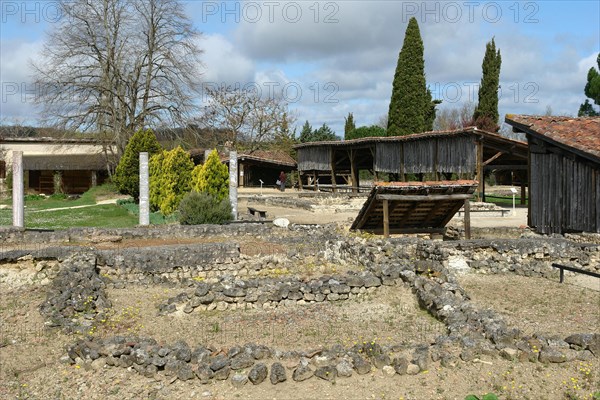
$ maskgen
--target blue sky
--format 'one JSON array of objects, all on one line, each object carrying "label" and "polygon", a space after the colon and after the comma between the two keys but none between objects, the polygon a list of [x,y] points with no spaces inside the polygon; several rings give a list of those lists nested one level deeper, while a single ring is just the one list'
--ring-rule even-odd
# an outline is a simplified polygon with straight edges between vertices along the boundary
[{"label": "blue sky", "polygon": [[[584,101],[583,89],[588,69],[593,66],[600,47],[600,1],[313,1],[184,1],[188,15],[202,34],[198,44],[204,51],[204,67],[198,70],[198,79],[208,85],[256,83],[267,93],[270,89],[287,96],[299,126],[307,119],[315,127],[327,123],[340,135],[343,130],[343,120],[352,111],[359,126],[373,124],[387,114],[394,70],[408,20],[412,15],[418,19],[424,43],[427,80],[435,96],[443,100],[442,108],[458,107],[465,101],[476,100],[477,86],[481,77],[481,63],[487,41],[494,37],[502,56],[500,113],[543,114],[549,105],[555,115],[576,115],[579,104]],[[37,59],[47,31],[51,30],[57,17],[53,1],[3,1],[0,10],[0,80],[2,84],[0,123],[36,123],[38,112],[29,96],[20,92],[31,89],[31,73],[27,60]]]}]

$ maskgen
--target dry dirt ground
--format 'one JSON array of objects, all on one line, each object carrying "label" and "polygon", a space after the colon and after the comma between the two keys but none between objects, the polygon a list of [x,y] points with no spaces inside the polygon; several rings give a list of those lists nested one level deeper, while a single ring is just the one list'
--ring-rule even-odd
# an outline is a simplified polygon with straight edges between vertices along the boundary
[{"label": "dry dirt ground", "polygon": [[[184,382],[142,377],[134,371],[115,367],[76,366],[60,363],[67,345],[77,339],[45,326],[38,307],[45,298],[46,287],[29,285],[17,286],[0,283],[0,399],[28,398],[33,399],[292,399],[463,399],[468,394],[496,393],[501,399],[592,399],[591,394],[600,390],[600,362],[597,357],[593,361],[559,364],[521,363],[486,357],[451,368],[443,368],[434,362],[430,369],[415,376],[386,376],[378,369],[366,375],[340,378],[333,384],[315,377],[298,384],[290,379],[292,370],[288,370],[288,381],[274,386],[266,382],[257,386],[248,384],[238,390],[227,381],[216,381],[204,386],[197,380]],[[108,293],[113,304],[113,314],[95,333],[100,336],[138,334],[169,343],[184,339],[191,345],[204,344],[222,348],[252,342],[284,350],[292,349],[307,350],[338,343],[347,346],[359,341],[374,340],[382,344],[431,341],[444,327],[419,309],[410,290],[403,287],[383,287],[361,299],[329,304],[313,304],[270,310],[196,311],[188,315],[178,313],[158,317],[156,304],[186,289],[158,286],[130,286],[125,289],[109,289]],[[563,284],[543,279],[503,275],[464,275],[458,279],[478,305],[492,308],[504,316],[509,323],[529,333],[540,331],[551,332],[561,337],[574,333],[600,331],[600,290],[591,290],[571,283]],[[291,221],[304,223],[345,222],[353,219],[356,213],[315,212],[286,208],[276,209],[265,207],[274,215],[288,217]],[[149,241],[129,243],[133,246],[167,244]],[[250,255],[255,247],[242,245],[242,251]]]},{"label": "dry dirt ground", "polygon": [[[456,368],[442,368],[437,364],[416,376],[385,376],[377,369],[369,375],[338,379],[334,385],[316,378],[300,383],[290,381],[274,386],[267,383],[235,389],[229,382],[216,382],[203,386],[198,381],[184,382],[145,378],[132,371],[110,367],[99,370],[60,363],[66,345],[76,338],[45,328],[38,307],[46,295],[43,287],[24,287],[14,290],[2,284],[0,296],[0,398],[131,399],[146,398],[213,399],[463,399],[466,394],[494,392],[504,399],[587,399],[594,390],[600,389],[598,358],[592,362],[544,365],[537,363],[516,363],[497,358],[485,358],[477,362],[461,363]],[[409,289],[385,287],[361,299],[335,304],[308,305],[264,311],[195,312],[189,315],[157,316],[156,303],[182,290],[157,286],[149,288],[137,287],[109,291],[115,313],[96,335],[135,334],[153,336],[160,342],[172,342],[182,339],[193,345],[203,343],[225,348],[235,343],[255,342],[281,349],[316,349],[321,345],[341,344],[351,346],[355,341],[375,340],[383,344],[430,340],[443,327],[418,308]],[[479,304],[492,307],[520,327],[530,328],[532,323],[545,331],[555,332],[560,336],[598,326],[598,309],[591,308],[600,301],[600,293],[593,291],[583,291],[578,287],[529,278],[475,275],[461,277],[462,282]]]}]

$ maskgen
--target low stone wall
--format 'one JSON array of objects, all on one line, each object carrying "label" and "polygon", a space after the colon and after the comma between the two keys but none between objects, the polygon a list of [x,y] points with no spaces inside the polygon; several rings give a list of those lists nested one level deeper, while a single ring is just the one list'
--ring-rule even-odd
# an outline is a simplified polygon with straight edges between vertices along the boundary
[{"label": "low stone wall", "polygon": [[[437,261],[420,261],[411,266],[401,264],[392,269],[386,268],[390,275],[382,275],[384,268],[373,268],[379,275],[372,271],[365,272],[360,278],[365,286],[370,279],[374,285],[400,278],[413,288],[421,305],[448,326],[448,334],[440,335],[433,344],[381,346],[374,341],[360,343],[348,348],[338,345],[322,350],[284,352],[250,343],[225,350],[202,346],[192,349],[184,341],[170,345],[159,345],[151,338],[115,337],[90,341],[80,341],[69,347],[65,361],[73,363],[94,363],[99,367],[106,365],[133,369],[146,376],[153,377],[159,373],[175,379],[186,380],[197,379],[204,384],[217,380],[230,380],[235,387],[241,387],[249,381],[255,385],[264,382],[268,376],[273,385],[287,380],[290,372],[293,380],[299,382],[315,377],[332,382],[339,378],[369,373],[375,368],[381,370],[388,376],[409,374],[413,375],[428,369],[433,361],[445,367],[454,367],[461,361],[472,361],[482,356],[500,356],[509,360],[526,362],[559,363],[578,360],[586,361],[600,356],[600,333],[575,334],[563,339],[540,333],[524,337],[518,330],[507,327],[501,316],[490,310],[481,310],[472,304],[452,273]],[[192,302],[213,304],[218,293],[232,300],[239,299],[246,303],[255,286],[247,282],[235,282],[230,286],[221,283],[217,285],[198,284],[191,299],[184,293],[160,305],[162,312],[174,311],[176,302],[188,302],[185,307],[193,310]],[[320,281],[320,290],[329,291],[328,296],[344,286],[351,289],[349,273],[346,283],[318,280],[302,283],[296,281],[282,282],[271,291],[273,301],[295,294],[294,299]],[[303,299],[291,300],[297,304]]]},{"label": "low stone wall", "polygon": [[[484,356],[501,357],[514,361],[552,363],[591,359],[600,356],[600,333],[578,333],[559,339],[544,331],[529,335],[509,326],[499,313],[477,307],[456,280],[456,257],[462,257],[460,267],[495,273],[517,273],[546,276],[550,262],[569,262],[595,269],[599,254],[598,246],[575,243],[560,239],[480,240],[457,242],[426,241],[418,239],[375,240],[358,236],[332,236],[331,232],[315,235],[303,231],[287,243],[311,245],[312,241],[326,240],[317,247],[322,260],[358,267],[343,274],[324,275],[304,280],[294,276],[264,279],[241,279],[231,276],[226,266],[218,280],[198,282],[189,290],[158,305],[160,313],[167,314],[180,309],[186,313],[210,309],[267,308],[325,301],[345,301],[385,285],[409,284],[423,308],[446,325],[447,331],[432,343],[381,346],[372,340],[347,349],[339,345],[315,352],[304,351],[286,352],[252,344],[221,350],[204,347],[192,349],[184,342],[159,346],[153,339],[132,337],[94,338],[76,343],[69,348],[65,361],[73,363],[93,363],[133,369],[149,377],[158,373],[182,380],[199,379],[203,384],[215,379],[230,379],[233,385],[240,386],[248,382],[259,384],[268,378],[274,385],[287,379],[288,370],[296,382],[316,377],[331,381],[343,377],[370,372],[374,368],[381,369],[388,375],[415,374],[428,368],[433,361],[449,367]],[[117,257],[114,253],[98,251],[90,255],[65,259],[58,268],[60,272],[42,309],[43,314],[56,324],[69,329],[78,326],[89,329],[110,304],[104,293],[105,277],[98,277],[98,271],[123,271],[123,277],[172,277],[184,268],[193,274],[199,253],[183,245],[169,249],[157,248],[126,251]],[[241,256],[221,260],[236,271],[245,263]],[[88,325],[71,325],[73,313],[87,314]],[[285,255],[288,261],[303,262],[302,254]],[[236,247],[227,245],[219,251],[235,253]]]},{"label": "low stone wall", "polygon": [[495,274],[500,273],[514,273],[526,276],[539,276],[547,278],[559,276],[557,269],[551,267],[552,263],[563,264],[600,273],[600,246],[595,244],[576,243],[563,239],[504,239],[502,240],[479,240],[469,241],[420,243],[417,250],[417,257],[423,259],[438,260],[451,269],[459,272],[478,271]]},{"label": "low stone wall", "polygon": [[233,223],[228,225],[198,225],[190,226],[173,224],[145,227],[108,229],[104,228],[72,228],[64,230],[25,230],[10,228],[0,229],[0,245],[30,243],[61,243],[94,241],[94,238],[116,236],[125,239],[188,238],[205,236],[228,235],[233,237],[240,236],[259,236],[269,234],[273,229],[271,225]]},{"label": "low stone wall", "polygon": [[166,314],[177,311],[178,307],[186,313],[190,313],[195,310],[208,311],[215,309],[222,310],[231,309],[274,308],[281,306],[286,306],[352,299],[371,292],[383,284],[394,285],[399,281],[399,268],[395,271],[389,271],[394,277],[388,275],[380,278],[370,271],[349,273],[345,275],[325,276],[309,280],[301,280],[296,277],[244,280],[222,279],[218,282],[213,284],[204,282],[197,283],[193,291],[182,293],[165,301],[159,305],[159,313]]}]

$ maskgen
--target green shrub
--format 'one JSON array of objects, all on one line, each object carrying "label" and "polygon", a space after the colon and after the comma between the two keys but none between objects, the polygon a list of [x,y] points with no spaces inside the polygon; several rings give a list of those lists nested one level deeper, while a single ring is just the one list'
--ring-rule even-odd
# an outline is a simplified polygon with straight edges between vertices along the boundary
[{"label": "green shrub", "polygon": [[48,197],[47,196],[40,194],[31,194],[27,195],[24,195],[24,199],[27,203],[27,201],[33,201],[44,200]]},{"label": "green shrub", "polygon": [[192,191],[183,198],[179,205],[179,222],[183,225],[214,224],[222,224],[232,219],[232,209],[227,199],[218,200],[213,196],[204,192],[200,193]]},{"label": "green shrub", "polygon": [[150,205],[154,211],[159,210],[166,216],[172,214],[177,208],[181,200],[191,189],[192,172],[194,165],[189,153],[178,147],[170,151],[164,151],[153,156],[150,161],[149,171],[150,177]]},{"label": "green shrub", "polygon": [[195,167],[192,176],[192,189],[198,192],[204,192],[210,194],[217,200],[227,199],[229,192],[229,174],[227,166],[221,162],[218,154],[216,150],[212,150],[204,164]]},{"label": "green shrub", "polygon": [[150,157],[163,149],[158,142],[156,137],[152,130],[149,129],[145,131],[141,130],[137,131],[129,140],[113,176],[113,180],[119,192],[133,196],[137,200],[139,197],[139,152],[148,152]]}]

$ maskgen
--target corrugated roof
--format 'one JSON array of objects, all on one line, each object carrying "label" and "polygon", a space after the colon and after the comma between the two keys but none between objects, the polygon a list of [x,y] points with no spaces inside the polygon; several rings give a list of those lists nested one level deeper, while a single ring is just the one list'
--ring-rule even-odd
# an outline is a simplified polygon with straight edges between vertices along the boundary
[{"label": "corrugated roof", "polygon": [[516,129],[524,132],[537,134],[570,148],[575,149],[593,156],[600,159],[600,117],[577,117],[555,116],[517,115],[509,115],[506,116],[505,121]]}]

